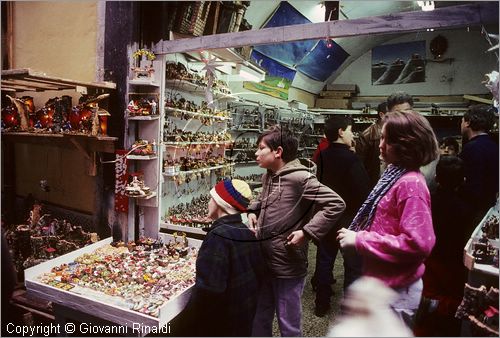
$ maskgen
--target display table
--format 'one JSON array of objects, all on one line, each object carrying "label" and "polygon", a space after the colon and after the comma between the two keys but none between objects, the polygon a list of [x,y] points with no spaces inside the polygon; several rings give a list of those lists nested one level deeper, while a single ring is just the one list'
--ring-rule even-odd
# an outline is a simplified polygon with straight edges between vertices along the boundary
[{"label": "display table", "polygon": [[[482,228],[484,224],[493,218],[499,219],[500,215],[499,211],[495,208],[491,208],[486,214],[478,225],[473,232],[464,249],[464,264],[472,274],[479,273],[499,277],[499,268],[494,266],[491,264],[485,264],[479,263],[473,255],[474,249],[474,244],[478,242],[481,237],[482,239],[483,233]],[[497,238],[489,238],[488,240],[492,247],[498,250],[500,247],[500,240]]]},{"label": "display table", "polygon": [[[25,270],[25,283],[28,295],[36,297],[53,302],[56,322],[61,325],[61,335],[66,333],[63,329],[67,323],[67,319],[73,319],[89,325],[102,321],[129,328],[126,332],[118,332],[128,335],[142,336],[151,332],[151,329],[156,330],[161,327],[168,327],[169,321],[182,311],[189,299],[191,293],[192,285],[178,294],[169,299],[159,307],[158,317],[128,309],[125,301],[122,297],[108,295],[86,287],[76,286],[69,291],[43,283],[38,279],[42,274],[50,272],[53,267],[74,262],[77,257],[91,253],[107,244],[113,242],[111,237]],[[187,238],[189,246],[197,248],[201,245],[201,241]],[[168,243],[172,236],[164,234],[159,234],[164,243]],[[91,333],[103,333],[103,335],[108,332],[95,332]],[[71,328],[71,324],[68,333],[72,333]]]}]

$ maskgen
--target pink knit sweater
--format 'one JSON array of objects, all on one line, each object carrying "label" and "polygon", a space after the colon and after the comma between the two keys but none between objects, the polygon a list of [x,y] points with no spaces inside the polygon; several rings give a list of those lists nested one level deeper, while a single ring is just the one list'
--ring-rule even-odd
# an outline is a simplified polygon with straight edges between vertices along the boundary
[{"label": "pink knit sweater", "polygon": [[430,196],[425,179],[421,173],[412,171],[405,174],[396,182],[379,202],[372,224],[368,231],[358,231],[356,238],[356,250],[363,258],[363,274],[381,279],[387,285],[394,288],[407,286],[419,279],[425,271],[424,261],[431,251],[435,243],[435,236],[433,228],[431,213]]}]

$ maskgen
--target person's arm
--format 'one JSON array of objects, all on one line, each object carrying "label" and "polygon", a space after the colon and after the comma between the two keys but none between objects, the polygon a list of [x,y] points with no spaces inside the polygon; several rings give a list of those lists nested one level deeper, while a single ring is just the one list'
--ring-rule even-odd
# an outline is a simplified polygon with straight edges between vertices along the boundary
[{"label": "person's arm", "polygon": [[264,194],[266,189],[267,189],[266,185],[267,177],[268,177],[267,173],[263,175],[261,180],[262,184],[262,192],[259,196],[259,198],[251,203],[250,204],[247,209],[248,211],[247,217],[248,219],[248,225],[249,229],[255,233],[256,232],[257,220],[259,216],[261,208],[262,195]]},{"label": "person's arm", "polygon": [[314,175],[312,175],[305,178],[302,182],[303,193],[301,197],[307,201],[314,203],[315,213],[311,220],[303,227],[303,232],[315,242],[319,242],[331,229],[342,215],[342,214],[345,209],[345,202],[338,194],[328,187],[320,183]]},{"label": "person's arm", "polygon": [[364,165],[366,165],[367,159],[370,143],[365,132],[361,133],[360,134],[356,141],[355,145],[356,153],[359,157]]},{"label": "person's arm", "polygon": [[[429,255],[435,243],[435,237],[429,203],[416,191],[411,189],[404,193],[407,198],[399,199],[397,212],[400,218],[399,224],[394,226],[397,228],[394,234],[381,234],[375,231],[359,231],[356,235],[355,243],[356,249],[362,256],[367,256],[374,257],[380,260],[395,263],[411,262],[417,260],[421,260]],[[410,193],[414,193],[414,195],[407,196]]]}]

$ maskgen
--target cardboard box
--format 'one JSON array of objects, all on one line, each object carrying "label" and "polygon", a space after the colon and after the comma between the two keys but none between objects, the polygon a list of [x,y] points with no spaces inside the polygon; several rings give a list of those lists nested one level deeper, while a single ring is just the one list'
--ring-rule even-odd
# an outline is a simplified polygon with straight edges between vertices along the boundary
[{"label": "cardboard box", "polygon": [[337,98],[335,99],[349,98],[351,97],[353,93],[349,91],[322,91],[321,90],[320,95],[322,98]]},{"label": "cardboard box", "polygon": [[355,93],[359,92],[359,90],[356,84],[327,84],[327,90],[330,91],[334,91],[332,90],[339,91],[347,91]]},{"label": "cardboard box", "polygon": [[342,109],[351,109],[351,100],[349,99],[335,99],[317,98],[316,101],[315,107],[318,108],[323,108]]}]

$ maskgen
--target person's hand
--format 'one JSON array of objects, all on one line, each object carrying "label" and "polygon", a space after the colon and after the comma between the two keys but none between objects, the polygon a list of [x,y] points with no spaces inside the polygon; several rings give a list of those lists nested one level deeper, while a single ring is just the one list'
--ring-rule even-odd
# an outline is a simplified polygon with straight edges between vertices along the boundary
[{"label": "person's hand", "polygon": [[337,236],[336,238],[341,248],[354,247],[355,245],[356,237],[357,233],[355,231],[349,230],[345,228],[341,228],[341,229],[337,231]]},{"label": "person's hand", "polygon": [[303,231],[304,230],[296,230],[298,231],[293,231],[287,238],[286,246],[287,245],[292,245],[297,247],[301,245],[306,239],[305,235]]},{"label": "person's hand", "polygon": [[251,231],[254,232],[254,235],[257,231],[257,217],[256,215],[252,213],[248,213],[247,216],[248,222],[248,226]]}]

